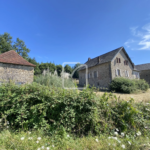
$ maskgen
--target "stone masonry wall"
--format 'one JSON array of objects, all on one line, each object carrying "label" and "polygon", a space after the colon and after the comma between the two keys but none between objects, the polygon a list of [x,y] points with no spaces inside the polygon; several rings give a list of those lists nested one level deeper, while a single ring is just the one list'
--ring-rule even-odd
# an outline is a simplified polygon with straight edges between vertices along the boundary
[{"label": "stone masonry wall", "polygon": [[150,84],[150,70],[144,70],[140,72],[140,78],[143,79]]},{"label": "stone masonry wall", "polygon": [[[88,74],[90,74],[90,79],[88,76],[88,83],[92,86],[94,85],[96,87],[103,87],[108,88],[109,86],[109,84],[111,80],[110,63],[103,63],[105,64],[101,64],[90,68],[88,68]],[[85,85],[86,81],[85,83],[85,70],[81,70],[83,71],[79,71],[79,84],[81,85]],[[98,75],[98,77],[94,78],[94,71],[96,71]]]},{"label": "stone masonry wall", "polygon": [[[133,74],[133,68],[130,62],[127,57],[123,51],[122,49],[120,52],[121,53],[118,53],[116,57],[112,60],[111,65],[112,78],[113,80],[116,76],[116,69],[120,69],[121,73],[121,77],[123,77],[131,79],[135,78]],[[120,58],[121,59],[121,63],[117,63],[116,58]],[[125,72],[126,69],[129,73],[129,77],[126,77]],[[124,65],[124,60],[128,60],[128,65]]]},{"label": "stone masonry wall", "polygon": [[14,82],[19,82],[32,83],[33,81],[34,71],[34,67],[28,66],[16,65],[12,64],[8,64],[0,63],[0,81],[7,80],[7,81],[10,80],[10,79],[16,81]]}]

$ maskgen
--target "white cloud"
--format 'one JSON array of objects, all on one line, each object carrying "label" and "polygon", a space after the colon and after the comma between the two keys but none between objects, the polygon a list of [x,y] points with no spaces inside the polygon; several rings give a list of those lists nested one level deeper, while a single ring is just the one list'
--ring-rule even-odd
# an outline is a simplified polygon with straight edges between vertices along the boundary
[{"label": "white cloud", "polygon": [[130,30],[131,30],[132,38],[129,39],[123,44],[129,48],[131,48],[131,50],[150,50],[150,23],[149,23],[145,25],[144,25],[140,30],[138,26],[134,27],[131,27]]}]

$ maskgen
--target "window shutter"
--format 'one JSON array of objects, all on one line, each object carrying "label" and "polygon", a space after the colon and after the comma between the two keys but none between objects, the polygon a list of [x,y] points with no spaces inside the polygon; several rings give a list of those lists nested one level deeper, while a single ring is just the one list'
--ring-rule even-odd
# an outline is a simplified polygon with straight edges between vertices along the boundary
[{"label": "window shutter", "polygon": [[121,68],[120,71],[120,76],[122,76],[121,72]]},{"label": "window shutter", "polygon": [[129,76],[129,72],[127,70],[128,78]]},{"label": "window shutter", "polygon": [[89,74],[89,79],[90,77],[90,72]]},{"label": "window shutter", "polygon": [[94,78],[94,72],[92,72],[92,78]]},{"label": "window shutter", "polygon": [[98,70],[97,72],[97,78],[98,76]]},{"label": "window shutter", "polygon": [[116,76],[118,76],[118,73],[116,68],[115,73],[116,71]]}]

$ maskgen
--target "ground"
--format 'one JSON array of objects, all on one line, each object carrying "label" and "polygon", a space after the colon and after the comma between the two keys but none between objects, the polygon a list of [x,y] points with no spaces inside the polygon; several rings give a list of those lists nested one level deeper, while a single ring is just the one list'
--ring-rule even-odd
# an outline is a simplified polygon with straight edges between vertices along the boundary
[{"label": "ground", "polygon": [[[142,92],[134,94],[129,94],[117,93],[113,93],[118,97],[120,97],[120,99],[123,99],[127,101],[131,99],[132,97],[135,101],[136,102],[142,102],[142,101],[146,102],[150,101],[150,88],[148,91],[144,92]],[[97,95],[102,95],[106,92],[97,92]]]}]

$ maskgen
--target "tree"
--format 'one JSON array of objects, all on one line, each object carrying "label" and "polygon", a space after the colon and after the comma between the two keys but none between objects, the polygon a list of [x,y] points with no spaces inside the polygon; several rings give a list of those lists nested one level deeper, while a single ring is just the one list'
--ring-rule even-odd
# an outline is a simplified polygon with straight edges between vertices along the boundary
[{"label": "tree", "polygon": [[34,68],[34,74],[36,75],[41,74],[41,70],[39,68],[39,63],[36,62],[35,58],[28,58],[28,62],[32,63],[33,64],[37,66]]},{"label": "tree", "polygon": [[57,69],[58,76],[60,76],[62,71],[62,65],[56,65],[56,69]]},{"label": "tree", "polygon": [[28,54],[30,51],[26,46],[24,41],[23,41],[18,38],[17,37],[15,44],[14,42],[13,48],[17,53],[25,59],[27,60],[29,58]]},{"label": "tree", "polygon": [[12,38],[9,33],[5,33],[1,35],[0,36],[0,53],[3,53],[13,49],[12,46]]},{"label": "tree", "polygon": [[[78,69],[74,72],[73,77],[74,78],[79,78],[79,74]],[[74,70],[82,64],[78,63],[73,67],[73,71]]]},{"label": "tree", "polygon": [[72,68],[68,65],[67,65],[64,67],[64,71],[71,74],[72,72]]}]

